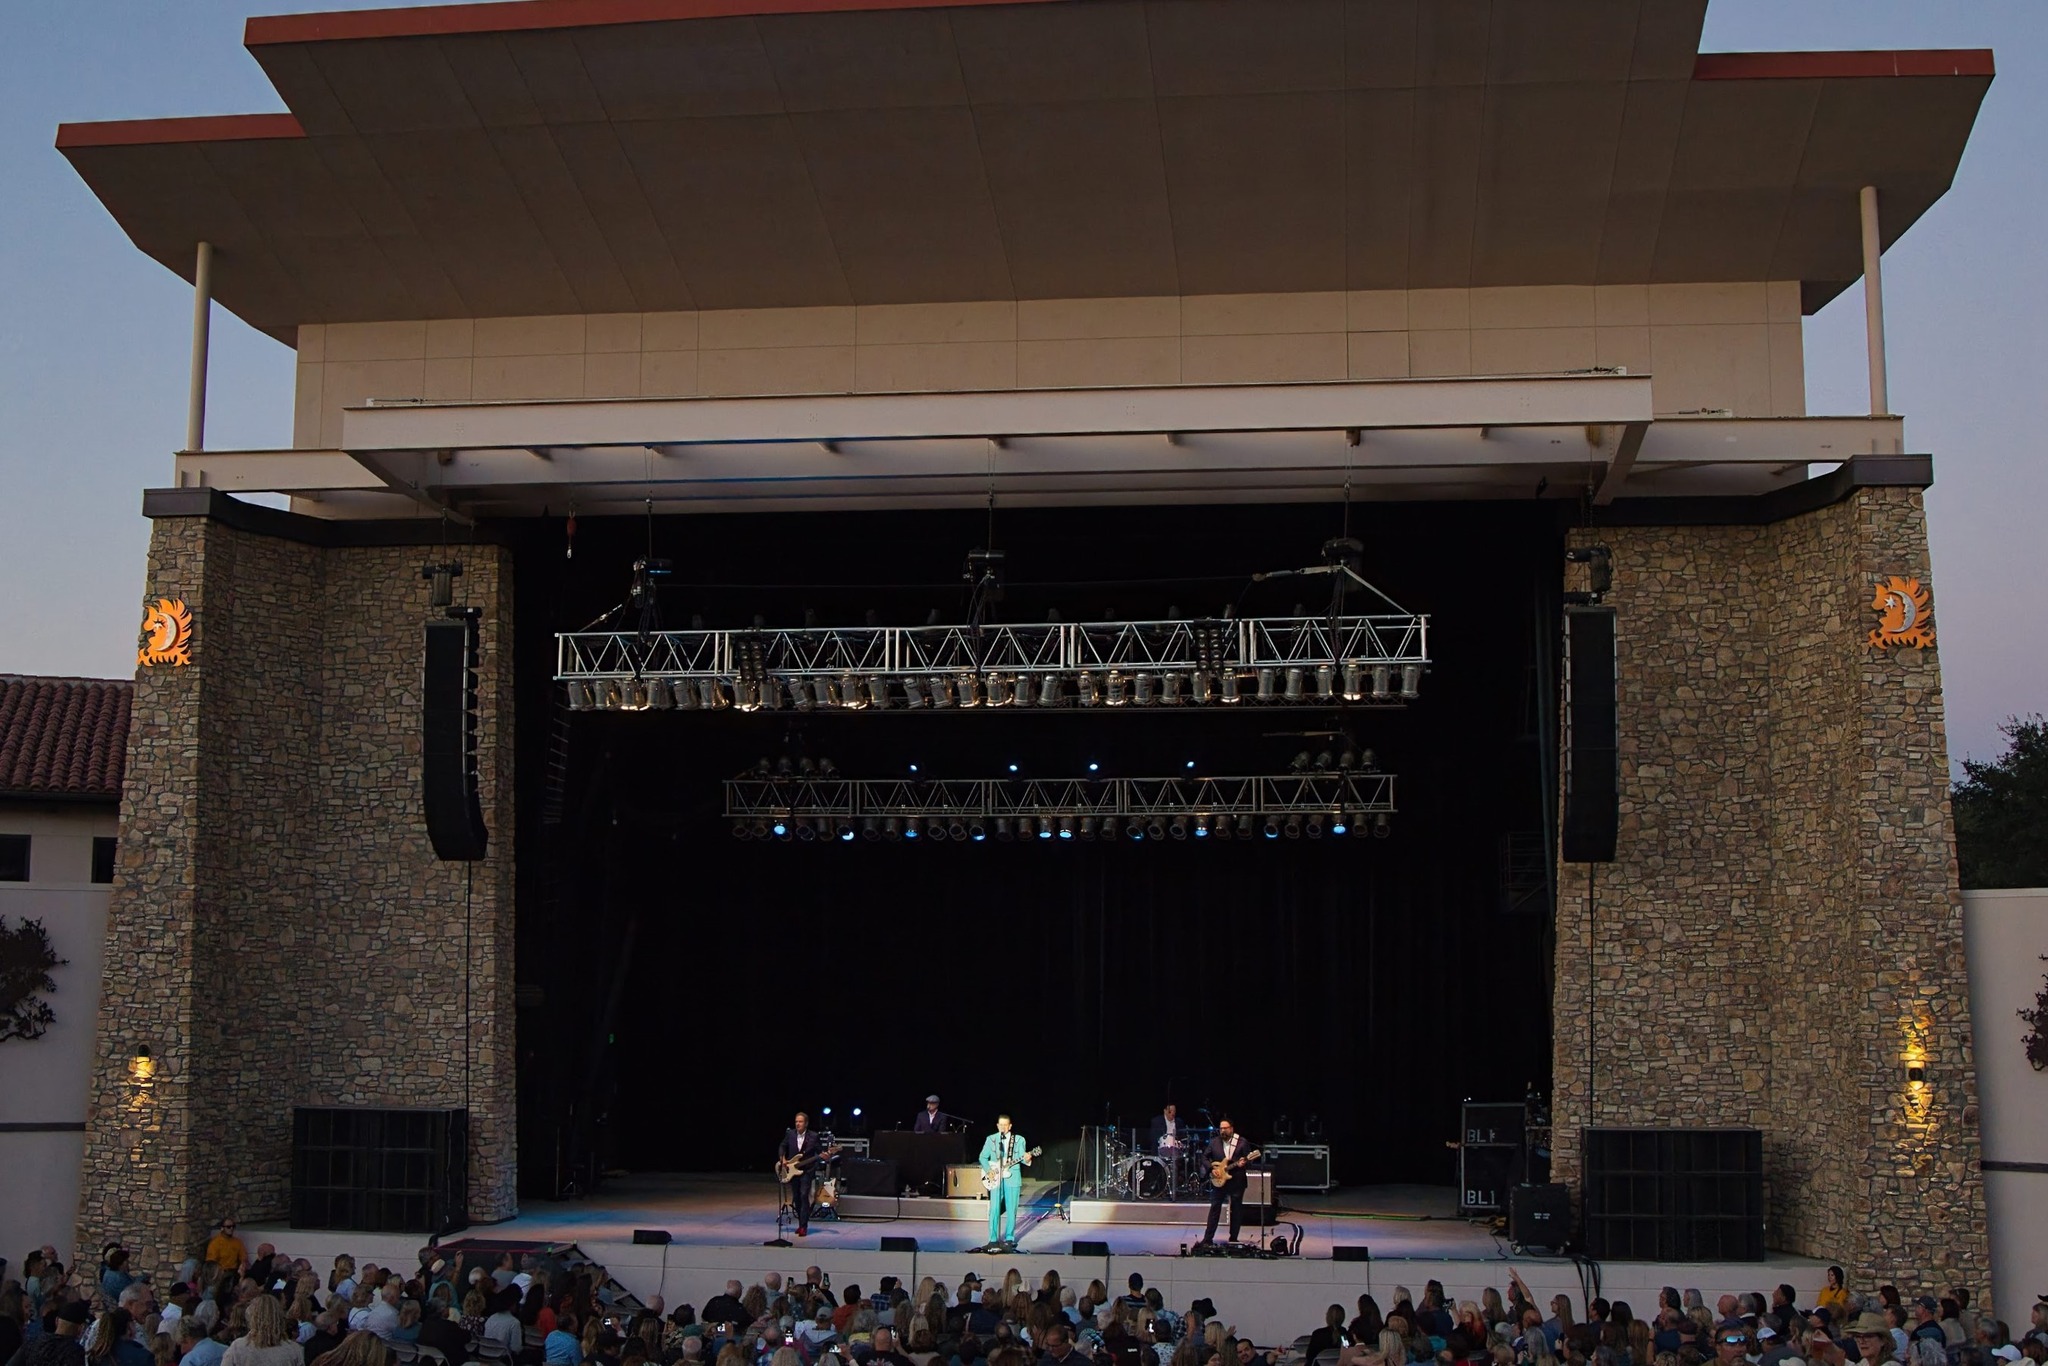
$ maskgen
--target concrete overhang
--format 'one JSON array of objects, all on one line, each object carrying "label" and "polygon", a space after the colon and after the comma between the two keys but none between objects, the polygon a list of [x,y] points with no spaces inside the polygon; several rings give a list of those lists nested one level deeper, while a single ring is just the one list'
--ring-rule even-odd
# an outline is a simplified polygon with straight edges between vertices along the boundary
[{"label": "concrete overhang", "polygon": [[1857,189],[1878,187],[1887,246],[1947,191],[1993,71],[1988,51],[1699,54],[1705,0],[950,0],[536,0],[253,19],[245,39],[290,112],[64,125],[56,144],[140,249],[189,280],[198,240],[214,244],[214,297],[251,324],[290,341],[300,323],[972,300],[1772,279],[1803,281],[1809,311],[1861,275]]},{"label": "concrete overhang", "polygon": [[1653,418],[1649,377],[1580,373],[1556,376],[1044,391],[374,405],[346,410],[342,450],[181,453],[175,462],[178,486],[290,494],[315,516],[346,518],[452,514],[464,518],[531,516],[546,510],[687,512],[977,506],[993,493],[1010,506],[1234,501],[1405,500],[1745,496],[1785,487],[1806,477],[1808,465],[1900,450],[1903,424],[1896,418]]}]

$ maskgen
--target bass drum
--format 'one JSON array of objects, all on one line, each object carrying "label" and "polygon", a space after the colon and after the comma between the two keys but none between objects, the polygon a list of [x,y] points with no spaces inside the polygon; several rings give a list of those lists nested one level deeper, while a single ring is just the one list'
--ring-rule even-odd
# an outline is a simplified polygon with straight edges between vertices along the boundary
[{"label": "bass drum", "polygon": [[1145,1157],[1135,1160],[1127,1176],[1127,1188],[1132,1198],[1147,1201],[1164,1199],[1172,1185],[1167,1165],[1157,1158]]}]

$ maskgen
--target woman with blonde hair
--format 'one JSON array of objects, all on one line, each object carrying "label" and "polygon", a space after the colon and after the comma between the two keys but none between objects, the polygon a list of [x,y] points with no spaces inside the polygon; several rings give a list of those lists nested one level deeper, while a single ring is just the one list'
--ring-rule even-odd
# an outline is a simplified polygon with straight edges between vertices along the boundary
[{"label": "woman with blonde hair", "polygon": [[230,1344],[222,1358],[223,1366],[304,1366],[304,1354],[301,1345],[285,1336],[284,1311],[276,1299],[268,1295],[259,1295],[246,1304],[247,1333]]},{"label": "woman with blonde hair", "polygon": [[1380,1332],[1378,1342],[1378,1354],[1381,1366],[1407,1366],[1407,1347],[1401,1333],[1396,1328],[1388,1327]]},{"label": "woman with blonde hair", "polygon": [[92,1345],[85,1355],[89,1366],[154,1366],[154,1353],[134,1338],[134,1320],[129,1310],[118,1307],[102,1312],[94,1327]]},{"label": "woman with blonde hair", "polygon": [[327,1281],[327,1289],[330,1294],[346,1296],[354,1290],[355,1259],[350,1254],[341,1254],[336,1256]]},{"label": "woman with blonde hair", "polygon": [[316,1359],[310,1366],[390,1366],[394,1354],[381,1338],[365,1329],[349,1333],[339,1345]]},{"label": "woman with blonde hair", "polygon": [[792,1346],[785,1345],[777,1348],[769,1359],[769,1366],[802,1366],[801,1356]]}]

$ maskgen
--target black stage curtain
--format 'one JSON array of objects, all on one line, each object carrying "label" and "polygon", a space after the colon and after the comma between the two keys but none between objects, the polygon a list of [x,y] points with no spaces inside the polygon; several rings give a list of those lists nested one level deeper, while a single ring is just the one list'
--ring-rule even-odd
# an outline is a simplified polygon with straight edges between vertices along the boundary
[{"label": "black stage curtain", "polygon": [[[1278,1116],[1319,1117],[1343,1180],[1450,1182],[1461,1099],[1515,1100],[1550,1074],[1544,915],[1503,913],[1503,842],[1541,829],[1539,633],[1552,629],[1561,542],[1541,506],[1354,509],[1368,577],[1432,622],[1435,668],[1410,708],[1122,713],[555,715],[544,702],[553,636],[618,601],[648,530],[639,522],[586,525],[566,561],[558,527],[520,550],[522,617],[520,926],[522,1147],[528,1193],[551,1194],[577,1169],[763,1169],[792,1110],[833,1108],[833,1128],[905,1123],[930,1091],[983,1132],[1004,1111],[1035,1142],[1071,1142],[1084,1124],[1146,1125],[1163,1101],[1231,1116],[1262,1141]],[[735,841],[720,816],[721,781],[764,757],[829,757],[850,777],[1000,775],[1150,774],[1283,772],[1295,753],[1342,749],[1341,730],[1400,778],[1391,838],[984,843]],[[1093,510],[998,514],[1014,586],[995,619],[1089,618],[1327,610],[1328,578],[1245,584],[1251,571],[1312,564],[1340,514],[1330,507]],[[822,620],[960,618],[959,561],[987,535],[979,514],[663,519],[655,550],[678,561],[665,622]]]}]

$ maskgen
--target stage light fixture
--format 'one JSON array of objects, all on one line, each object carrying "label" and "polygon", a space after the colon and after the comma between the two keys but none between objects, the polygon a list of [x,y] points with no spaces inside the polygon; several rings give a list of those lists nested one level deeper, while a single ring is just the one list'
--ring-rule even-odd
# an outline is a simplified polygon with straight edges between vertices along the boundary
[{"label": "stage light fixture", "polygon": [[1240,676],[1236,670],[1230,669],[1223,672],[1220,679],[1221,689],[1221,702],[1227,705],[1236,705],[1240,700]]},{"label": "stage light fixture", "polygon": [[1082,670],[1077,677],[1078,700],[1081,706],[1090,707],[1096,706],[1100,699],[1100,690],[1093,672]]},{"label": "stage light fixture", "polygon": [[1359,757],[1359,765],[1362,770],[1369,773],[1377,771],[1377,762],[1375,750],[1368,748],[1361,751]]},{"label": "stage light fixture", "polygon": [[1292,773],[1302,773],[1307,771],[1311,762],[1311,757],[1308,751],[1304,750],[1297,753],[1290,762],[1289,767]]},{"label": "stage light fixture", "polygon": [[815,838],[815,830],[807,823],[799,822],[794,827],[793,832],[796,839],[801,842],[812,842]]},{"label": "stage light fixture", "polygon": [[814,700],[809,682],[801,677],[791,677],[786,684],[796,711],[808,713],[814,709]]},{"label": "stage light fixture", "polygon": [[1317,695],[1320,700],[1331,700],[1334,695],[1336,676],[1335,665],[1326,662],[1316,668],[1316,685]]},{"label": "stage light fixture", "polygon": [[900,820],[895,817],[888,817],[883,826],[883,837],[890,842],[899,842],[902,837],[902,826]]},{"label": "stage light fixture", "polygon": [[1109,707],[1120,707],[1126,704],[1126,680],[1120,671],[1111,670],[1106,678],[1104,700]]},{"label": "stage light fixture", "polygon": [[1173,840],[1184,841],[1188,834],[1188,827],[1185,817],[1177,814],[1170,819],[1168,826],[1168,833]]},{"label": "stage light fixture", "polygon": [[954,699],[947,679],[940,675],[932,675],[927,679],[933,708],[951,708],[954,704]]},{"label": "stage light fixture", "polygon": [[968,836],[968,827],[962,820],[956,818],[949,822],[947,829],[948,836],[954,840],[965,840]]},{"label": "stage light fixture", "polygon": [[878,675],[869,678],[866,683],[870,706],[877,710],[885,710],[889,708],[891,700],[887,679]]},{"label": "stage light fixture", "polygon": [[979,679],[977,675],[971,672],[962,672],[955,678],[955,689],[960,705],[964,707],[972,707],[981,705],[982,699],[980,694]]},{"label": "stage light fixture", "polygon": [[863,839],[872,842],[881,838],[882,833],[880,824],[875,816],[868,816],[863,819],[861,830]]},{"label": "stage light fixture", "polygon": [[789,826],[786,818],[777,815],[770,828],[772,835],[777,838],[785,838],[789,832]]},{"label": "stage light fixture", "polygon": [[751,831],[747,824],[741,821],[735,821],[732,825],[731,832],[735,839],[746,840],[751,838]]},{"label": "stage light fixture", "polygon": [[1344,812],[1340,809],[1332,812],[1329,825],[1329,831],[1334,836],[1342,836],[1348,833],[1349,825]]},{"label": "stage light fixture", "polygon": [[1193,833],[1197,839],[1206,839],[1211,833],[1210,818],[1205,814],[1201,814],[1196,817]]},{"label": "stage light fixture", "polygon": [[817,705],[833,710],[842,706],[843,697],[837,681],[829,678],[813,679],[812,687]]},{"label": "stage light fixture", "polygon": [[985,688],[987,705],[991,707],[1000,707],[1008,705],[1010,699],[1006,681],[1000,673],[991,673],[986,676]]},{"label": "stage light fixture", "polygon": [[839,695],[838,704],[853,710],[865,709],[869,700],[864,689],[862,678],[849,671],[843,674],[839,682]]},{"label": "stage light fixture", "polygon": [[1253,823],[1250,814],[1241,814],[1236,817],[1235,824],[1236,837],[1244,839],[1250,839],[1253,833]]},{"label": "stage light fixture", "polygon": [[669,684],[675,707],[681,710],[696,710],[699,703],[698,694],[693,684],[689,680],[678,679]]},{"label": "stage light fixture", "polygon": [[1415,700],[1419,695],[1419,684],[1422,670],[1420,664],[1410,663],[1402,665],[1400,695],[1405,700]]},{"label": "stage light fixture", "polygon": [[778,778],[789,778],[795,776],[795,767],[791,758],[786,754],[776,761],[774,772]]},{"label": "stage light fixture", "polygon": [[1100,823],[1100,833],[1102,838],[1106,840],[1113,840],[1119,832],[1117,817],[1112,816],[1104,816]]},{"label": "stage light fixture", "polygon": [[1302,823],[1298,815],[1291,814],[1287,817],[1284,827],[1284,832],[1287,838],[1291,840],[1300,839],[1302,832]]},{"label": "stage light fixture", "polygon": [[1069,841],[1073,839],[1075,834],[1074,819],[1070,816],[1064,815],[1058,818],[1057,832],[1059,839]]},{"label": "stage light fixture", "polygon": [[1075,834],[1078,839],[1088,842],[1094,841],[1097,832],[1095,822],[1089,817],[1083,816],[1078,819],[1075,829]]},{"label": "stage light fixture", "polygon": [[949,827],[942,821],[935,819],[925,831],[926,836],[933,842],[944,842],[950,838]]},{"label": "stage light fixture", "polygon": [[1265,820],[1263,827],[1264,838],[1271,840],[1279,838],[1281,832],[1279,820],[1276,816],[1268,815]]},{"label": "stage light fixture", "polygon": [[838,821],[836,829],[837,837],[841,842],[851,842],[856,836],[855,828],[849,819],[842,818]]},{"label": "stage light fixture", "polygon": [[923,680],[915,676],[906,676],[903,681],[907,707],[914,710],[924,708],[927,704]]},{"label": "stage light fixture", "polygon": [[1320,772],[1330,772],[1334,765],[1334,759],[1330,751],[1325,750],[1317,753],[1314,762],[1315,769]]},{"label": "stage light fixture", "polygon": [[1054,836],[1053,824],[1050,818],[1042,816],[1037,820],[1037,836],[1042,840],[1049,840]]},{"label": "stage light fixture", "polygon": [[567,704],[570,710],[579,712],[591,710],[592,706],[591,689],[580,680],[571,680],[566,686],[566,694]]},{"label": "stage light fixture", "polygon": [[1285,674],[1285,697],[1290,703],[1302,700],[1306,679],[1305,670],[1299,667],[1290,667]]},{"label": "stage light fixture", "polygon": [[1181,687],[1182,679],[1178,673],[1166,670],[1160,677],[1161,702],[1165,705],[1178,705],[1182,699]]},{"label": "stage light fixture", "polygon": [[1347,747],[1340,751],[1338,758],[1338,766],[1340,771],[1349,771],[1356,767],[1357,761],[1357,755],[1351,748]]},{"label": "stage light fixture", "polygon": [[1257,697],[1261,703],[1274,701],[1277,695],[1276,683],[1277,677],[1276,670],[1270,667],[1262,667],[1257,672]]},{"label": "stage light fixture", "polygon": [[1319,840],[1322,836],[1324,828],[1322,818],[1319,814],[1312,814],[1305,819],[1304,828],[1307,837],[1312,840]]},{"label": "stage light fixture", "polygon": [[1134,817],[1126,828],[1126,833],[1133,842],[1143,841],[1146,837],[1146,831],[1142,822]]},{"label": "stage light fixture", "polygon": [[1136,676],[1134,684],[1134,697],[1137,705],[1148,706],[1155,702],[1156,680],[1151,674],[1141,673]]},{"label": "stage light fixture", "polygon": [[1155,815],[1146,822],[1144,833],[1148,839],[1155,841],[1163,840],[1166,833],[1165,824]]},{"label": "stage light fixture", "polygon": [[699,683],[700,699],[700,710],[722,710],[731,706],[731,701],[722,682],[715,679],[703,679]]},{"label": "stage light fixture", "polygon": [[996,817],[995,826],[996,838],[1002,842],[1011,842],[1014,838],[1014,831],[1011,818],[1006,816]]},{"label": "stage light fixture", "polygon": [[1374,838],[1385,838],[1390,836],[1390,822],[1387,813],[1381,812],[1375,815],[1373,830]]},{"label": "stage light fixture", "polygon": [[984,842],[987,836],[986,828],[983,822],[977,819],[967,823],[965,828],[968,839],[973,842]]},{"label": "stage light fixture", "polygon": [[1206,669],[1196,669],[1190,676],[1190,701],[1198,705],[1205,705],[1215,700],[1214,675]]},{"label": "stage light fixture", "polygon": [[1057,675],[1048,674],[1041,680],[1038,699],[1038,705],[1042,707],[1057,707],[1063,703],[1063,683]]},{"label": "stage light fixture", "polygon": [[821,1109],[821,1115],[825,1118],[829,1118],[832,1114],[832,1107],[826,1106]]},{"label": "stage light fixture", "polygon": [[1391,694],[1391,667],[1383,663],[1374,665],[1371,671],[1373,699],[1377,701],[1387,700]]},{"label": "stage light fixture", "polygon": [[1364,696],[1365,680],[1363,667],[1357,660],[1347,660],[1343,666],[1342,679],[1342,698],[1349,703],[1362,700]]},{"label": "stage light fixture", "polygon": [[923,832],[921,818],[914,816],[905,817],[903,834],[906,840],[917,840]]}]

